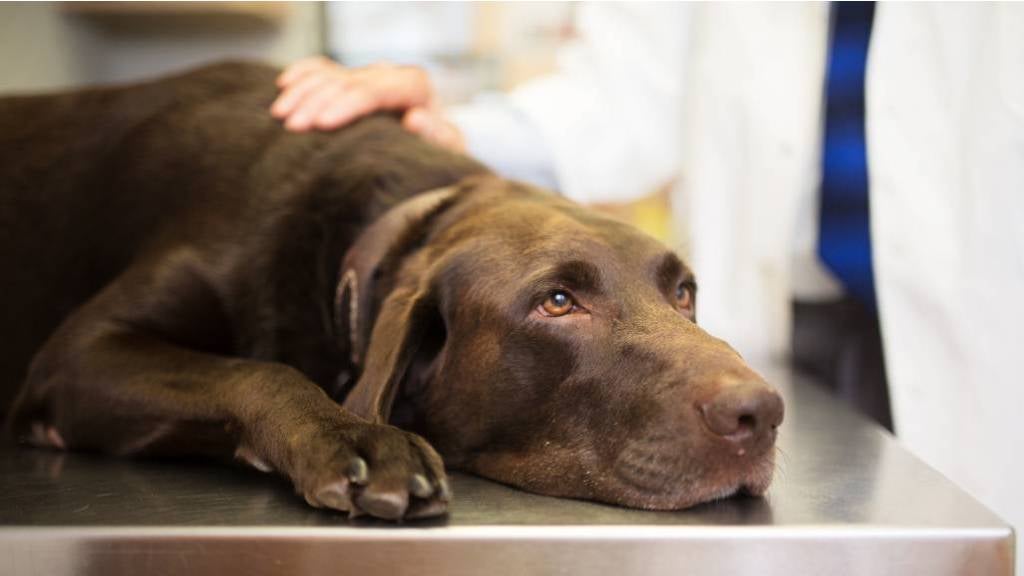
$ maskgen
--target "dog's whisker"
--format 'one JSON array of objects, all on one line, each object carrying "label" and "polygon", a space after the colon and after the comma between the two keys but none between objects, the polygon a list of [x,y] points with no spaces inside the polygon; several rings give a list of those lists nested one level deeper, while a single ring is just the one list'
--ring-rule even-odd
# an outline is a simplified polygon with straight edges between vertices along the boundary
[{"label": "dog's whisker", "polygon": [[788,462],[788,456],[784,450],[780,446],[776,445],[775,448],[774,468],[779,477],[785,479],[787,473],[786,469]]}]

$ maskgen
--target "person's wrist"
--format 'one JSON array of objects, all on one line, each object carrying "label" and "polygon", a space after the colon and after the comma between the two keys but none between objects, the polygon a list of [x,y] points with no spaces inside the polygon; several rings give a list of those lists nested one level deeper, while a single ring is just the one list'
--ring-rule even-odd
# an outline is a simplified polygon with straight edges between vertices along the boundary
[{"label": "person's wrist", "polygon": [[465,137],[460,128],[446,118],[440,110],[421,107],[408,110],[403,119],[403,125],[406,129],[432,143],[456,152],[465,153],[466,149]]}]

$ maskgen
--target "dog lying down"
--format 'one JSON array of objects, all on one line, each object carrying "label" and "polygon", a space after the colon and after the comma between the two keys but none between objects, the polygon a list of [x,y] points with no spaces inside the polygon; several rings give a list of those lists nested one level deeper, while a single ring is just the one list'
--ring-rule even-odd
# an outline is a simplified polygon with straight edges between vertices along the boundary
[{"label": "dog lying down", "polygon": [[289,134],[266,112],[275,95],[275,69],[251,64],[224,64],[135,85],[0,100],[0,256],[6,265],[0,374],[8,434],[23,442],[69,450],[92,450],[117,454],[233,457],[286,476],[310,505],[394,520],[444,514],[450,497],[444,465],[540,494],[587,499],[645,509],[677,509],[740,492],[762,494],[772,479],[776,430],[783,417],[782,399],[728,345],[703,331],[695,322],[696,284],[688,267],[663,245],[631,227],[588,210],[549,192],[501,179],[466,157],[440,150],[408,134],[391,117],[373,116],[336,133]]}]

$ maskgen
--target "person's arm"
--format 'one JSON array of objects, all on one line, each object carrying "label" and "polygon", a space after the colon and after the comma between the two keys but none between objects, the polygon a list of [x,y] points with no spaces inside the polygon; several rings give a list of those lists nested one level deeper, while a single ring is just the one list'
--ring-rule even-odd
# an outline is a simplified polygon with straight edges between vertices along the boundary
[{"label": "person's arm", "polygon": [[478,96],[471,104],[454,107],[449,110],[447,119],[461,135],[465,151],[504,177],[517,180],[552,189],[559,189],[555,168],[555,160],[547,144],[543,133],[524,111],[515,106],[507,94],[495,93]]}]

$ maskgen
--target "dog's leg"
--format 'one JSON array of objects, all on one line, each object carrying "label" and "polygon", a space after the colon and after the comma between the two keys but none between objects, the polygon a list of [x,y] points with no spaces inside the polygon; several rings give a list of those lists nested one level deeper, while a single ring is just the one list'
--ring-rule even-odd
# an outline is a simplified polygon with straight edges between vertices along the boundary
[{"label": "dog's leg", "polygon": [[[121,454],[245,454],[291,478],[297,491],[312,505],[394,519],[438,515],[445,511],[448,495],[441,458],[422,438],[385,425],[371,424],[346,411],[298,371],[282,364],[219,356],[184,348],[167,334],[173,323],[165,319],[189,313],[178,309],[199,298],[200,283],[183,288],[182,282],[145,281],[129,277],[118,281],[68,319],[37,354],[23,390],[8,419],[16,436],[25,440],[55,439],[69,449],[92,449]],[[175,310],[166,309],[169,295]],[[176,277],[163,271],[161,278]]]}]

